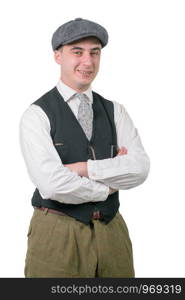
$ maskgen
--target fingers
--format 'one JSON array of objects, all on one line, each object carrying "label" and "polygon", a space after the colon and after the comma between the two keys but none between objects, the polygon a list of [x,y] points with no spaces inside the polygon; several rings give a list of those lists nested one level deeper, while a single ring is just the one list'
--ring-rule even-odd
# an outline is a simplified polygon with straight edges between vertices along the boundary
[{"label": "fingers", "polygon": [[118,191],[110,187],[109,188],[109,194],[113,194],[114,193]]},{"label": "fingers", "polygon": [[117,155],[118,156],[122,155],[126,155],[128,152],[126,148],[125,147],[121,147],[118,152]]}]

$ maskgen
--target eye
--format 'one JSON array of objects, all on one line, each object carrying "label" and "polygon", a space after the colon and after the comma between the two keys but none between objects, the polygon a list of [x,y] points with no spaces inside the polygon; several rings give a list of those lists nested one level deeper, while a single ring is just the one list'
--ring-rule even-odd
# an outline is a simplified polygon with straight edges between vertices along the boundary
[{"label": "eye", "polygon": [[90,53],[92,54],[90,55],[95,56],[97,56],[101,53],[98,51],[94,51]]},{"label": "eye", "polygon": [[80,51],[75,51],[74,54],[78,56],[82,55],[82,52]]}]

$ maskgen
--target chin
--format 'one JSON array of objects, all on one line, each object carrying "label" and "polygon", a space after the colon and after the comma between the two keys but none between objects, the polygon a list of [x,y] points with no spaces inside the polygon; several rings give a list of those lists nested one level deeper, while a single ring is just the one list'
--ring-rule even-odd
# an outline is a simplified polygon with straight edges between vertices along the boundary
[{"label": "chin", "polygon": [[81,80],[83,81],[78,81],[77,85],[81,88],[88,86],[90,86],[90,85],[92,81],[93,80]]}]

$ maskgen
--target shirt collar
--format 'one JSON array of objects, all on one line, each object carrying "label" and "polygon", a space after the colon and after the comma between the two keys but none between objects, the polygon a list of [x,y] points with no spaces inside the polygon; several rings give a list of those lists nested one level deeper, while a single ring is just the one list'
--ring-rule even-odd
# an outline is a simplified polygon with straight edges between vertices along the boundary
[{"label": "shirt collar", "polygon": [[[56,87],[57,87],[57,88],[59,92],[62,96],[66,102],[73,98],[77,92],[65,84],[60,80],[59,80]],[[93,103],[93,99],[92,90],[90,86],[86,91],[83,92],[87,97],[91,104]]]}]

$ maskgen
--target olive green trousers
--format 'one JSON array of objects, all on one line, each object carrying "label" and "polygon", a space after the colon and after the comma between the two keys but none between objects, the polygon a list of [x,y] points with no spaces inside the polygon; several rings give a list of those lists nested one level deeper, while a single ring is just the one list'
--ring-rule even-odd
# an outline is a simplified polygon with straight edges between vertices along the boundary
[{"label": "olive green trousers", "polygon": [[92,220],[91,224],[87,225],[80,222],[71,217],[58,215],[51,213],[46,209],[43,211],[35,209],[31,220],[28,232],[28,246],[25,265],[25,277],[70,278],[105,277],[134,277],[134,273],[132,247],[127,227],[122,217],[119,212],[115,216],[112,221],[106,224],[98,220]]}]

